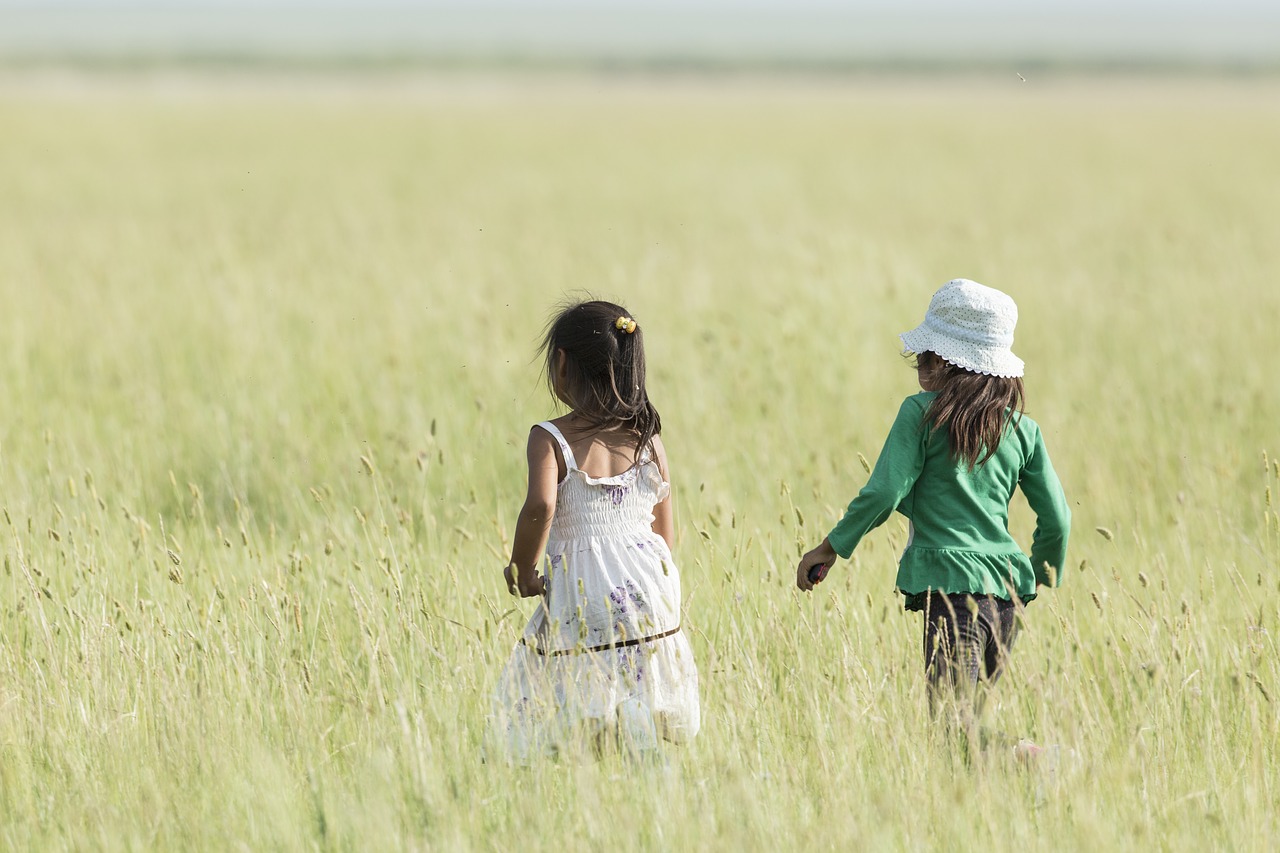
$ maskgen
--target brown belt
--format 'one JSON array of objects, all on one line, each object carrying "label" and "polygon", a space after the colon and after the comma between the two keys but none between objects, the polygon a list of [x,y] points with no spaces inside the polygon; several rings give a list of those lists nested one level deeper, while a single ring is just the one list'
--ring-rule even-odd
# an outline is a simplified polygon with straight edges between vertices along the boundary
[{"label": "brown belt", "polygon": [[529,643],[522,637],[520,642],[541,656],[558,656],[605,651],[628,647],[665,638],[674,635],[682,629],[679,625],[674,628],[661,633],[640,638],[590,647],[547,651]]}]

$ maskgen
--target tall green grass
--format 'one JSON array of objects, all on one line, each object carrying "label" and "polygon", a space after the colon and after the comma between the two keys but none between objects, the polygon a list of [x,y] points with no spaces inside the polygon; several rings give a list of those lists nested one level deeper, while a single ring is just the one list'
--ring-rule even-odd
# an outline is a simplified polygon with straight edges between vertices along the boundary
[{"label": "tall green grass", "polygon": [[[0,845],[30,848],[725,848],[1276,848],[1279,810],[1280,399],[1274,373],[1280,125],[1274,82],[907,83],[410,80],[255,85],[193,80],[52,83],[15,78],[0,86],[0,551]],[[523,771],[480,761],[489,691],[530,606],[507,597],[500,578],[522,491],[525,430],[553,411],[532,353],[553,304],[580,290],[623,300],[644,326],[674,479],[687,623],[703,680],[704,733],[661,766],[547,764]],[[918,616],[903,613],[891,585],[905,527],[891,519],[811,597],[794,591],[794,560],[839,517],[915,377],[899,359],[896,333],[917,323],[933,289],[962,275],[1010,292],[1022,309],[1015,348],[1028,362],[1029,413],[1041,423],[1076,514],[1066,585],[1033,603],[989,724],[1060,748],[1056,773],[1023,771],[1001,753],[967,764],[925,709]],[[1012,524],[1025,543],[1034,521],[1019,505]]]}]

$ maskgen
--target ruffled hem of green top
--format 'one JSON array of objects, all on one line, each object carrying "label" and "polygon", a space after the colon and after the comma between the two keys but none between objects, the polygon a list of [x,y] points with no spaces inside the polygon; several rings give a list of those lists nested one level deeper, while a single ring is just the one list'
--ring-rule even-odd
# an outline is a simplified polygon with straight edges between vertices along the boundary
[{"label": "ruffled hem of green top", "polygon": [[900,562],[896,583],[897,589],[906,596],[906,610],[921,610],[929,591],[950,594],[961,593],[1011,599],[1011,590],[1024,603],[1036,598],[1036,579],[1029,558],[1020,551],[1003,554],[991,554],[973,551],[925,548],[913,546],[907,549]]}]

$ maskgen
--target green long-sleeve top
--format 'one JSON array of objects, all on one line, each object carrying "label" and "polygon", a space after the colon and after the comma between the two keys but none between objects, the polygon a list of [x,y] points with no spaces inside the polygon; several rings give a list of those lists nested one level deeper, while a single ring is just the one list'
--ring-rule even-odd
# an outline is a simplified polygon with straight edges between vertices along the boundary
[{"label": "green long-sleeve top", "polygon": [[[898,510],[911,521],[911,534],[899,564],[896,587],[907,596],[907,609],[918,609],[926,592],[987,594],[1008,599],[1011,588],[1023,602],[1035,597],[1037,584],[1054,585],[1061,582],[1070,525],[1070,511],[1059,480],[1051,464],[1038,426],[1028,415],[1015,416],[993,456],[970,472],[966,462],[953,460],[945,430],[936,431],[926,426],[923,416],[937,393],[924,391],[907,398],[902,405],[867,484],[849,505],[843,518],[827,537],[837,554],[848,559],[863,536]],[[1008,532],[1008,508],[1015,489],[1020,487],[1038,518],[1029,559]]]}]

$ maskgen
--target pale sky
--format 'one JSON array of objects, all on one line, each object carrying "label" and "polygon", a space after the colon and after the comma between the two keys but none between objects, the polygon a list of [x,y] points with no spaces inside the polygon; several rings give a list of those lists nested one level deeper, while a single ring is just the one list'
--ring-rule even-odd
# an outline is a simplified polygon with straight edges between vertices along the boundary
[{"label": "pale sky", "polygon": [[352,54],[407,54],[496,57],[507,55],[601,59],[707,58],[861,60],[1140,59],[1280,62],[1280,0],[593,0],[177,0],[0,0],[0,58],[34,53],[237,52],[297,55]]}]

